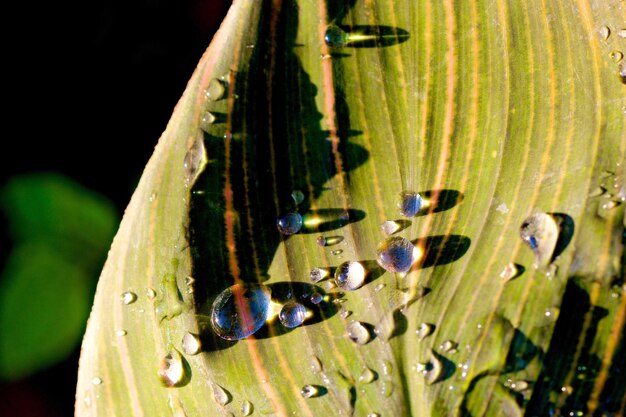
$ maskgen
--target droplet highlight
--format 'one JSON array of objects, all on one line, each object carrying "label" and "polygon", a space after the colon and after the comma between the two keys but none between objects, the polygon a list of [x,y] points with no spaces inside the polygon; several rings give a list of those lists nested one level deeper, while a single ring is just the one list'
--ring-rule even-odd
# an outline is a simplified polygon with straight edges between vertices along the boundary
[{"label": "droplet highlight", "polygon": [[339,288],[349,291],[355,290],[361,287],[365,283],[365,279],[367,274],[364,265],[357,261],[348,261],[350,262],[345,262],[338,266],[335,272],[335,280]]},{"label": "droplet highlight", "polygon": [[412,217],[416,216],[421,209],[423,204],[423,200],[422,196],[418,193],[411,191],[404,191],[400,193],[400,202],[397,204],[400,210],[400,214],[405,217]]},{"label": "droplet highlight", "polygon": [[388,272],[401,273],[405,273],[409,271],[414,263],[421,258],[423,253],[421,249],[412,244],[409,240],[402,237],[395,236],[387,238],[380,243],[377,248],[377,263]]},{"label": "droplet highlight", "polygon": [[301,229],[303,225],[303,220],[301,215],[297,212],[290,212],[283,215],[278,218],[276,224],[278,229],[281,234],[286,235],[292,235],[298,233]]},{"label": "droplet highlight", "polygon": [[369,342],[371,338],[370,334],[368,330],[361,322],[357,321],[352,321],[347,327],[347,334],[350,339],[357,344],[363,345]]},{"label": "droplet highlight", "polygon": [[279,319],[282,325],[288,328],[294,328],[300,326],[305,320],[307,316],[307,311],[305,307],[301,304],[296,302],[290,301],[283,305],[283,306],[279,313]]},{"label": "droplet highlight", "polygon": [[211,322],[213,329],[218,336],[227,340],[239,340],[249,336],[261,328],[264,324],[267,318],[271,300],[271,290],[265,286],[253,284],[237,284],[226,289],[217,297],[212,306],[211,313]]}]

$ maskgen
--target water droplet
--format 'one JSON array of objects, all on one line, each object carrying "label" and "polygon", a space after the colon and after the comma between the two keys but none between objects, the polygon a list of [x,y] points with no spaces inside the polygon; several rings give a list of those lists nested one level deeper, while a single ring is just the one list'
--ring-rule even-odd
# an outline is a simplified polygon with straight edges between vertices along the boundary
[{"label": "water droplet", "polygon": [[188,332],[183,336],[181,344],[183,352],[188,355],[194,355],[198,354],[201,350],[201,341],[200,336],[192,333]]},{"label": "water droplet", "polygon": [[291,194],[292,199],[293,199],[295,204],[297,205],[301,204],[304,200],[304,194],[299,190],[294,190]]},{"label": "water droplet", "polygon": [[327,246],[331,246],[339,243],[343,241],[345,239],[341,236],[329,236],[325,238],[325,245]]},{"label": "water droplet", "polygon": [[376,285],[374,289],[375,292],[380,292],[385,286],[385,284],[381,283],[377,285]]},{"label": "water droplet", "polygon": [[320,304],[323,300],[323,295],[319,293],[315,292],[310,296],[310,299],[311,303],[315,305]]},{"label": "water droplet", "polygon": [[157,374],[162,384],[167,387],[177,387],[183,385],[186,379],[186,372],[182,357],[176,349],[172,349],[160,362]]},{"label": "water droplet", "polygon": [[428,323],[421,323],[418,328],[417,327],[416,333],[419,339],[422,340],[427,337],[433,333],[435,329],[435,325]]},{"label": "water droplet", "polygon": [[322,371],[323,369],[322,363],[318,357],[316,356],[312,356],[310,362],[311,369],[314,373],[318,373]]},{"label": "water droplet", "polygon": [[299,326],[303,323],[307,316],[307,311],[305,307],[301,304],[291,301],[284,304],[279,314],[279,319],[282,325],[288,328],[294,328]]},{"label": "water droplet", "polygon": [[203,115],[200,123],[200,127],[203,131],[208,132],[213,124],[217,121],[216,117],[213,113],[206,111]]},{"label": "water droplet", "polygon": [[310,275],[310,279],[313,283],[317,283],[324,279],[325,278],[330,274],[329,270],[326,268],[322,268],[316,267],[311,270]]},{"label": "water droplet", "polygon": [[137,296],[135,293],[128,291],[126,292],[124,292],[121,296],[121,301],[126,305],[132,304],[133,303],[137,300]]},{"label": "water droplet", "polygon": [[517,380],[507,379],[507,380],[504,384],[505,387],[517,392],[521,393],[529,388],[529,384],[527,381],[523,380]]},{"label": "water droplet", "polygon": [[102,380],[101,378],[96,376],[97,377],[93,377],[91,381],[93,385],[101,385],[103,381]]},{"label": "water droplet", "polygon": [[368,384],[374,381],[376,377],[376,374],[370,369],[366,367],[362,372],[359,377],[358,379],[360,383]]},{"label": "water droplet", "polygon": [[146,293],[147,298],[150,300],[154,300],[156,298],[156,294],[157,295],[155,290],[151,288],[147,288]]},{"label": "water droplet", "polygon": [[610,53],[610,57],[613,61],[614,62],[618,63],[619,62],[623,59],[623,53],[620,51],[615,50]]},{"label": "water droplet", "polygon": [[518,268],[517,267],[514,263],[510,262],[509,262],[500,274],[500,276],[503,280],[508,281],[512,279],[517,276],[518,272]]},{"label": "water droplet", "polygon": [[626,65],[624,65],[620,64],[619,69],[619,75],[621,79],[622,83],[626,84]]},{"label": "water droplet", "polygon": [[333,255],[337,256],[342,254],[343,252],[343,250],[341,249],[336,249],[338,250],[334,250],[330,253]]},{"label": "water droplet", "polygon": [[118,330],[115,332],[117,336],[122,337],[127,335],[127,331],[122,329],[120,330]]},{"label": "water droplet", "polygon": [[440,345],[440,349],[444,352],[449,353],[453,353],[457,352],[458,343],[455,342],[450,340],[447,340]]},{"label": "water droplet", "polygon": [[220,405],[223,406],[229,403],[232,399],[232,397],[229,392],[224,389],[224,388],[217,384],[213,383],[212,385],[213,393],[213,397],[215,402]]},{"label": "water droplet", "polygon": [[276,223],[278,229],[281,234],[286,235],[292,235],[299,232],[302,228],[303,222],[302,216],[297,212],[290,212],[285,214],[278,218]]},{"label": "water droplet", "polygon": [[501,213],[505,214],[509,212],[509,210],[506,204],[505,203],[501,203],[495,210]]},{"label": "water droplet", "polygon": [[303,398],[311,398],[315,397],[319,395],[320,391],[316,386],[312,385],[304,385],[300,391]]},{"label": "water droplet", "polygon": [[358,344],[363,345],[369,342],[371,337],[368,330],[361,322],[357,321],[352,321],[347,327],[347,333],[349,338],[354,342]]},{"label": "water droplet", "polygon": [[382,370],[384,375],[391,375],[391,374],[393,371],[393,367],[392,363],[388,360],[383,360],[382,363]]},{"label": "water droplet", "polygon": [[428,385],[432,385],[440,380],[444,373],[444,367],[442,362],[432,350],[428,361],[424,363],[418,363],[416,367],[417,372],[421,373],[424,377],[425,381]]},{"label": "water droplet", "polygon": [[225,97],[226,89],[227,85],[225,81],[215,78],[211,79],[206,90],[206,98],[211,101],[217,101]]},{"label": "water droplet", "polygon": [[331,289],[335,288],[335,284],[334,282],[329,280],[329,281],[324,282],[322,286],[327,291],[333,290]]},{"label": "water droplet", "polygon": [[322,247],[325,246],[326,246],[326,238],[323,236],[318,236],[316,239],[316,241],[317,245]]},{"label": "water droplet", "polygon": [[345,319],[348,317],[352,314],[352,312],[348,310],[342,309],[339,314],[340,318]]},{"label": "water droplet", "polygon": [[368,414],[367,417],[380,417],[380,414],[375,412],[372,412]]},{"label": "water droplet", "polygon": [[222,338],[228,340],[239,340],[249,336],[262,327],[266,320],[270,306],[270,301],[271,290],[265,286],[253,284],[237,284],[226,289],[217,297],[212,306],[211,317],[211,324],[216,334]]},{"label": "water droplet", "polygon": [[610,36],[611,32],[610,28],[607,26],[602,26],[598,29],[598,33],[603,40],[607,40]]},{"label": "water droplet", "polygon": [[251,402],[247,400],[243,400],[241,405],[240,410],[243,416],[249,416],[253,411],[253,406]]},{"label": "water droplet", "polygon": [[626,29],[621,29],[617,32],[617,36],[621,38],[626,38]]},{"label": "water droplet", "polygon": [[345,290],[352,291],[358,289],[365,283],[365,279],[367,274],[363,264],[357,261],[348,261],[350,262],[345,262],[338,266],[335,272],[335,280],[338,287]]},{"label": "water droplet", "polygon": [[206,153],[203,138],[197,138],[192,145],[185,155],[183,162],[184,167],[185,179],[188,184],[196,178],[200,171],[202,166],[202,162],[206,159]]},{"label": "water droplet", "polygon": [[411,243],[409,240],[402,237],[395,236],[387,238],[380,243],[377,248],[377,262],[381,267],[390,272],[405,273],[409,271],[414,263],[422,257],[422,250]]},{"label": "water droplet", "polygon": [[401,226],[398,222],[390,220],[386,220],[381,226],[381,228],[384,234],[388,236],[393,234],[400,230]]},{"label": "water droplet", "polygon": [[396,327],[396,316],[399,312],[398,309],[394,309],[383,314],[383,316],[376,325],[374,331],[379,338],[384,341],[389,341],[394,334]]},{"label": "water droplet", "polygon": [[339,27],[335,25],[330,25],[326,30],[324,36],[324,40],[327,45],[334,48],[343,47],[347,45],[349,41],[349,34]]},{"label": "water droplet", "polygon": [[398,205],[400,210],[400,214],[405,217],[413,217],[418,214],[422,207],[423,203],[423,199],[421,195],[415,192],[409,191],[404,191],[400,193],[400,201]]},{"label": "water droplet", "polygon": [[545,213],[539,212],[527,217],[522,224],[520,231],[520,237],[533,251],[535,255],[535,260],[534,267],[537,268],[545,266],[550,262],[557,242],[559,232],[558,227],[553,217]]},{"label": "water droplet", "polygon": [[381,383],[380,388],[380,392],[384,397],[389,398],[392,394],[394,390],[394,385],[392,381],[390,380],[383,380]]}]

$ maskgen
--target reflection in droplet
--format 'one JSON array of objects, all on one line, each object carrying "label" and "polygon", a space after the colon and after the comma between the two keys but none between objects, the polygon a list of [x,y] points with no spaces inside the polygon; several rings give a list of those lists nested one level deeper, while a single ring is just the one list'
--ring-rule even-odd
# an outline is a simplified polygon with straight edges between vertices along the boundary
[{"label": "reflection in droplet", "polygon": [[397,204],[400,210],[400,214],[405,217],[413,217],[418,214],[421,209],[423,204],[423,200],[422,196],[418,193],[411,191],[404,191],[400,193],[400,202]]},{"label": "reflection in droplet", "polygon": [[297,205],[301,204],[304,200],[304,194],[299,190],[294,190],[291,194],[291,196],[295,204]]},{"label": "reflection in droplet", "polygon": [[368,330],[361,322],[357,321],[352,321],[347,327],[347,333],[349,338],[354,342],[361,345],[365,344],[369,342],[371,337]]},{"label": "reflection in droplet", "polygon": [[444,352],[449,353],[453,353],[457,352],[458,343],[455,342],[451,340],[447,340],[440,345],[440,349]]},{"label": "reflection in droplet", "polygon": [[609,37],[611,33],[611,31],[609,27],[605,25],[599,28],[598,31],[599,36],[604,40],[607,40]]},{"label": "reflection in droplet", "polygon": [[282,325],[288,328],[294,328],[300,326],[305,320],[307,315],[307,311],[305,307],[301,304],[293,301],[288,301],[290,302],[285,303],[279,313],[279,319]]},{"label": "reflection in droplet", "polygon": [[279,217],[276,222],[279,232],[284,235],[292,235],[299,232],[302,228],[303,222],[302,216],[297,212],[289,212]]},{"label": "reflection in droplet", "polygon": [[211,324],[216,334],[222,338],[228,340],[239,340],[249,336],[262,327],[266,320],[270,306],[270,301],[271,290],[265,286],[253,284],[237,284],[222,291],[215,300],[212,306],[211,315]]},{"label": "reflection in droplet", "polygon": [[327,268],[322,268],[316,267],[311,270],[310,275],[310,279],[313,283],[317,283],[319,282],[328,276],[329,276],[330,272]]},{"label": "reflection in droplet", "polygon": [[213,398],[216,403],[222,406],[226,405],[227,404],[231,401],[232,397],[229,392],[224,389],[224,388],[217,384],[213,383],[212,385],[213,393]]},{"label": "reflection in droplet", "polygon": [[225,97],[226,89],[226,85],[225,81],[215,78],[211,79],[206,90],[206,98],[211,101],[217,101]]},{"label": "reflection in droplet", "polygon": [[623,54],[621,51],[615,50],[610,53],[610,57],[613,61],[614,62],[618,63],[619,62],[623,59]]},{"label": "reflection in droplet", "polygon": [[391,220],[386,220],[381,226],[381,228],[384,234],[388,236],[393,234],[397,232],[401,227],[399,223],[395,221]]},{"label": "reflection in droplet", "polygon": [[251,402],[247,400],[243,400],[241,404],[240,410],[243,416],[249,416],[253,411],[253,406]]},{"label": "reflection in droplet", "polygon": [[414,245],[407,239],[397,236],[387,238],[380,243],[377,248],[377,261],[380,266],[389,272],[404,273],[408,272],[414,263],[422,257],[423,251]]},{"label": "reflection in droplet", "polygon": [[422,340],[427,337],[433,333],[435,329],[435,325],[428,323],[421,323],[418,328],[417,327],[416,333],[419,339]]},{"label": "reflection in droplet", "polygon": [[517,267],[514,263],[510,262],[509,262],[500,274],[500,276],[504,281],[508,281],[512,279],[517,276],[518,272],[518,268]]},{"label": "reflection in droplet", "polygon": [[362,372],[358,378],[359,382],[366,384],[373,382],[376,376],[374,372],[369,368],[366,367]]},{"label": "reflection in droplet", "polygon": [[312,385],[304,385],[301,390],[301,393],[302,397],[307,398],[311,398],[316,396],[319,394],[319,390],[316,386]]},{"label": "reflection in droplet", "polygon": [[356,290],[364,284],[367,273],[363,265],[357,261],[349,261],[341,264],[335,271],[335,280],[339,288],[350,291]]},{"label": "reflection in droplet", "polygon": [[123,304],[128,305],[134,303],[137,299],[137,295],[132,292],[128,291],[123,293],[122,294],[120,298],[123,303]]},{"label": "reflection in droplet", "polygon": [[171,349],[161,361],[158,368],[157,374],[162,384],[167,387],[176,387],[181,385],[185,380],[186,372],[182,357],[176,349]]},{"label": "reflection in droplet", "polygon": [[96,376],[97,377],[93,377],[91,381],[93,385],[99,385],[103,382],[101,378]]},{"label": "reflection in droplet", "polygon": [[182,339],[181,345],[184,353],[188,355],[194,355],[198,354],[201,350],[201,341],[199,336],[190,332],[186,332]]},{"label": "reflection in droplet", "polygon": [[538,212],[525,219],[520,228],[520,238],[531,248],[535,255],[535,259],[534,268],[545,267],[550,261],[558,239],[559,229],[553,217],[546,213]]}]

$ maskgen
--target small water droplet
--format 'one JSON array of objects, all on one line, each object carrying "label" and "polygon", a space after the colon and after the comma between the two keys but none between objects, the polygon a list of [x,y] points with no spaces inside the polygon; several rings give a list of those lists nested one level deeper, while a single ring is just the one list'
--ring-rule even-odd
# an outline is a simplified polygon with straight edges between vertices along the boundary
[{"label": "small water droplet", "polygon": [[156,298],[156,294],[157,295],[155,290],[151,288],[147,288],[146,293],[147,298],[150,300],[154,300]]},{"label": "small water droplet", "polygon": [[418,363],[416,367],[417,372],[421,373],[424,377],[425,381],[428,385],[432,385],[440,380],[444,373],[444,367],[442,362],[436,354],[432,350],[428,361],[423,363]]},{"label": "small water droplet", "polygon": [[336,249],[338,250],[334,250],[330,253],[333,255],[337,256],[342,254],[343,252],[343,250],[341,249]]},{"label": "small water droplet", "polygon": [[201,341],[200,336],[192,333],[188,332],[183,336],[181,344],[183,352],[188,355],[194,355],[198,354],[201,350]]},{"label": "small water droplet", "polygon": [[208,111],[203,114],[200,124],[200,128],[204,131],[209,133],[211,126],[217,121],[216,116],[212,113]]},{"label": "small water droplet", "polygon": [[310,279],[313,283],[317,283],[329,276],[330,272],[327,268],[323,268],[317,267],[311,270],[310,275]]},{"label": "small water droplet", "polygon": [[101,385],[103,381],[102,380],[101,378],[96,376],[97,377],[93,377],[91,381],[93,385]]},{"label": "small water droplet", "polygon": [[381,284],[376,285],[374,289],[375,292],[380,292],[385,286],[385,284],[383,283],[379,283]]},{"label": "small water droplet", "polygon": [[301,304],[296,302],[291,301],[284,304],[279,314],[279,319],[282,325],[288,328],[294,328],[299,326],[303,323],[307,316],[307,311],[305,307]]},{"label": "small water droplet", "polygon": [[149,197],[149,201],[150,203],[154,202],[157,198],[158,194],[156,192],[152,192]]},{"label": "small water droplet", "polygon": [[626,84],[626,65],[624,65],[620,64],[618,73],[621,79],[622,83]]},{"label": "small water droplet", "polygon": [[569,395],[571,395],[573,392],[573,387],[569,386],[562,386],[561,388],[561,392],[565,393]]},{"label": "small water droplet", "polygon": [[345,262],[338,266],[335,272],[335,280],[338,287],[345,290],[352,291],[361,287],[365,282],[367,273],[363,265],[357,261],[348,261],[350,262]]},{"label": "small water droplet", "polygon": [[384,375],[391,375],[393,371],[393,365],[390,361],[385,359],[385,360],[382,361],[382,370]]},{"label": "small water droplet", "polygon": [[381,415],[379,413],[375,412],[372,412],[368,414],[367,417],[380,417]]},{"label": "small water droplet", "polygon": [[383,380],[381,383],[380,388],[380,392],[385,398],[389,398],[392,394],[394,390],[394,385],[392,381],[390,380]]},{"label": "small water droplet", "polygon": [[358,344],[363,345],[369,342],[371,338],[370,334],[368,330],[361,322],[357,321],[352,321],[347,327],[347,333],[349,338],[354,342]]},{"label": "small water droplet", "polygon": [[227,85],[225,81],[215,78],[211,79],[206,90],[206,98],[211,101],[217,101],[225,97],[226,89]]},{"label": "small water droplet", "polygon": [[243,400],[241,404],[240,410],[243,416],[249,416],[253,411],[253,406],[251,402],[247,400]]},{"label": "small water droplet", "polygon": [[232,397],[228,391],[227,391],[221,386],[215,383],[212,384],[213,394],[213,398],[216,403],[222,406],[223,406],[229,403],[232,399]]},{"label": "small water droplet", "polygon": [[419,339],[422,340],[427,337],[433,333],[435,329],[435,325],[428,323],[421,323],[418,328],[417,327],[416,333]]},{"label": "small water droplet", "polygon": [[200,171],[203,164],[202,163],[206,158],[206,152],[203,138],[197,138],[192,145],[185,155],[183,162],[185,178],[186,182],[188,183],[192,182],[196,178]]},{"label": "small water droplet", "polygon": [[381,226],[382,232],[387,236],[391,235],[395,233],[401,229],[401,225],[397,222],[392,220],[386,220]]},{"label": "small water droplet", "polygon": [[535,255],[535,259],[534,268],[545,267],[551,260],[558,238],[559,230],[554,218],[548,214],[540,212],[536,212],[524,220],[520,229],[520,237],[532,250]]},{"label": "small water droplet", "polygon": [[326,238],[323,236],[318,236],[316,239],[316,241],[317,245],[322,247],[325,246],[326,246]]},{"label": "small water droplet", "polygon": [[304,194],[299,190],[294,190],[291,194],[291,196],[295,204],[297,205],[301,204],[304,200]]},{"label": "small water droplet", "polygon": [[509,210],[506,204],[505,203],[501,203],[501,204],[497,206],[496,211],[500,212],[501,213],[505,214],[509,212]]},{"label": "small water droplet", "polygon": [[302,216],[297,212],[289,212],[279,217],[276,222],[279,232],[284,235],[292,235],[299,232],[302,228],[303,222]]},{"label": "small water droplet", "polygon": [[387,271],[391,272],[404,273],[408,272],[411,268],[413,264],[421,258],[423,253],[421,249],[412,244],[409,240],[402,237],[395,236],[387,238],[380,243],[377,248],[377,261],[379,265]]},{"label": "small water droplet", "polygon": [[239,340],[249,336],[262,327],[266,320],[270,306],[270,301],[271,290],[265,286],[253,284],[237,284],[226,289],[220,293],[212,305],[211,316],[211,324],[216,334],[222,338],[228,340]]},{"label": "small water droplet", "polygon": [[345,319],[351,315],[353,313],[350,310],[342,309],[339,314],[340,318]]},{"label": "small water droplet", "polygon": [[366,367],[362,372],[358,378],[359,382],[366,384],[373,382],[376,377],[376,375],[371,369]]},{"label": "small water droplet", "polygon": [[606,189],[605,188],[601,186],[597,186],[590,192],[589,196],[590,198],[594,198],[602,196],[606,191]]},{"label": "small water droplet", "polygon": [[400,201],[398,205],[400,210],[400,214],[405,217],[413,217],[418,214],[422,207],[423,203],[423,199],[421,195],[415,192],[411,191],[404,191],[400,193]]},{"label": "small water droplet", "polygon": [[453,353],[457,352],[458,343],[455,342],[451,340],[447,340],[440,345],[440,349],[444,352],[449,353]]},{"label": "small water droplet", "polygon": [[617,36],[621,38],[626,38],[626,29],[621,29],[617,32]]},{"label": "small water droplet", "polygon": [[120,330],[118,330],[115,332],[117,336],[122,337],[127,335],[127,331],[122,329]]},{"label": "small water droplet", "polygon": [[177,387],[184,384],[186,377],[186,372],[182,357],[176,349],[172,349],[160,362],[157,374],[162,384],[167,387]]},{"label": "small water droplet", "polygon": [[523,380],[519,380],[507,379],[507,380],[504,384],[505,387],[510,389],[513,391],[520,393],[528,389],[529,388],[529,384],[527,381]]},{"label": "small water droplet", "polygon": [[323,300],[323,295],[317,292],[314,292],[310,297],[310,299],[311,303],[315,305],[320,304]]},{"label": "small water droplet", "polygon": [[312,372],[317,373],[321,372],[323,370],[323,366],[321,360],[316,356],[312,356],[310,362],[310,364]]},{"label": "small water droplet", "polygon": [[324,36],[324,40],[327,45],[333,48],[343,47],[347,45],[349,41],[349,34],[345,31],[336,25],[331,25],[327,27]]},{"label": "small water droplet", "polygon": [[517,276],[518,272],[518,268],[517,267],[514,263],[510,262],[505,266],[505,267],[500,274],[500,276],[503,280],[508,281],[512,279]]},{"label": "small water droplet", "polygon": [[335,284],[333,281],[329,280],[329,281],[324,282],[322,286],[323,286],[324,290],[329,291],[335,288]]},{"label": "small water droplet", "polygon": [[132,304],[133,303],[137,300],[137,296],[135,293],[128,291],[121,294],[121,301],[126,305]]},{"label": "small water droplet", "polygon": [[303,398],[311,398],[315,397],[320,394],[319,393],[320,391],[316,386],[312,385],[304,385],[300,391]]},{"label": "small water droplet", "polygon": [[614,62],[618,63],[619,62],[623,59],[623,54],[621,51],[615,50],[610,53],[610,57],[613,61]]},{"label": "small water droplet", "polygon": [[604,25],[605,26],[601,26],[598,30],[598,33],[603,40],[607,40],[610,36],[611,32],[610,28],[608,26]]}]

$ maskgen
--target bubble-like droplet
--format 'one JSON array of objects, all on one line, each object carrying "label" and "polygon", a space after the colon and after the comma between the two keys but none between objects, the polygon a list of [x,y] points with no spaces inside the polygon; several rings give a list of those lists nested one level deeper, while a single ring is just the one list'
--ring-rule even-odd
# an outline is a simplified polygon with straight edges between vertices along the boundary
[{"label": "bubble-like droplet", "polygon": [[332,48],[343,47],[347,45],[349,40],[349,34],[345,31],[336,25],[331,25],[327,27],[324,36],[324,40],[327,45]]},{"label": "bubble-like droplet", "polygon": [[279,319],[282,325],[288,328],[294,328],[300,326],[305,320],[307,315],[307,311],[305,307],[301,304],[296,302],[292,301],[285,303],[279,313]]},{"label": "bubble-like droplet", "polygon": [[514,263],[510,262],[505,266],[505,267],[500,274],[500,276],[504,281],[508,281],[516,277],[518,273],[518,269],[516,265]]},{"label": "bubble-like droplet", "polygon": [[203,131],[208,132],[213,124],[215,123],[217,119],[215,115],[208,111],[203,114],[200,124],[200,127]]},{"label": "bubble-like droplet", "polygon": [[134,303],[137,299],[137,295],[133,292],[128,291],[123,293],[122,292],[121,298],[120,296],[122,302],[126,305],[128,305]]},{"label": "bubble-like droplet", "polygon": [[422,250],[414,245],[407,239],[397,236],[387,238],[380,243],[377,248],[377,262],[381,267],[390,272],[405,273],[409,271],[414,263],[422,257]]},{"label": "bubble-like droplet", "polygon": [[97,377],[93,377],[91,381],[93,385],[101,385],[103,381],[102,380],[101,378],[96,376]]},{"label": "bubble-like droplet", "polygon": [[449,353],[453,353],[457,352],[458,343],[455,342],[451,340],[447,340],[440,345],[440,349],[444,352]]},{"label": "bubble-like droplet", "polygon": [[292,199],[293,199],[295,204],[297,205],[301,204],[304,200],[304,194],[299,190],[294,190],[291,194]]},{"label": "bubble-like droplet", "polygon": [[225,97],[226,89],[227,84],[222,80],[215,78],[210,80],[208,86],[206,90],[206,98],[211,101],[217,101]]},{"label": "bubble-like droplet", "polygon": [[386,220],[381,226],[382,232],[386,235],[388,236],[393,234],[402,228],[398,222],[391,220]]},{"label": "bubble-like droplet", "polygon": [[352,291],[358,289],[365,283],[365,279],[367,274],[363,264],[357,261],[348,261],[350,262],[345,262],[338,266],[335,272],[335,280],[338,287],[345,290]]},{"label": "bubble-like droplet", "polygon": [[419,339],[422,340],[427,337],[431,335],[434,331],[436,326],[432,324],[428,323],[421,323],[418,328],[417,327],[416,333]]},{"label": "bubble-like droplet", "polygon": [[370,334],[368,330],[361,322],[357,321],[352,321],[347,327],[347,333],[349,338],[354,342],[358,344],[363,345],[369,342],[371,338]]},{"label": "bubble-like droplet", "polygon": [[327,268],[322,268],[316,267],[311,270],[310,275],[310,279],[313,283],[317,283],[329,276],[330,272]]},{"label": "bubble-like droplet", "polygon": [[270,302],[271,290],[265,286],[253,284],[237,284],[226,289],[220,293],[212,305],[211,316],[211,324],[216,334],[222,338],[228,340],[239,340],[249,336],[262,327],[266,320],[270,306]]},{"label": "bubble-like droplet", "polygon": [[241,404],[240,410],[243,416],[249,416],[253,411],[253,406],[251,402],[247,400],[243,400]]},{"label": "bubble-like droplet", "polygon": [[546,213],[538,212],[525,219],[520,228],[520,238],[531,248],[535,255],[535,259],[534,268],[543,267],[550,263],[558,239],[559,229],[553,217]]},{"label": "bubble-like droplet", "polygon": [[323,300],[323,295],[317,292],[313,292],[315,293],[311,294],[310,299],[311,303],[316,305],[321,303]]},{"label": "bubble-like droplet", "polygon": [[182,357],[176,349],[172,349],[160,362],[157,374],[162,384],[167,387],[177,387],[184,384],[186,377],[186,372]]},{"label": "bubble-like droplet", "polygon": [[201,350],[201,341],[200,336],[192,333],[188,332],[183,336],[181,344],[183,352],[188,355],[194,355],[198,354]]},{"label": "bubble-like droplet", "polygon": [[598,31],[599,36],[604,40],[606,40],[610,37],[611,31],[609,27],[605,25],[599,28]]},{"label": "bubble-like droplet", "polygon": [[359,377],[358,379],[360,383],[368,384],[374,381],[376,377],[376,375],[371,369],[366,367],[362,372]]},{"label": "bubble-like droplet", "polygon": [[423,204],[423,200],[422,196],[418,193],[411,191],[404,191],[400,193],[400,202],[397,204],[400,210],[400,214],[405,217],[413,217],[418,214],[421,209]]},{"label": "bubble-like droplet", "polygon": [[289,212],[279,217],[276,222],[279,232],[284,235],[292,235],[299,232],[302,228],[303,222],[302,216],[297,212]]},{"label": "bubble-like droplet", "polygon": [[609,55],[612,60],[617,63],[621,61],[623,58],[623,54],[621,51],[615,50],[616,51],[612,51]]},{"label": "bubble-like droplet", "polygon": [[224,389],[224,388],[217,384],[213,383],[212,385],[213,393],[213,398],[216,403],[222,406],[226,405],[227,404],[231,401],[232,397],[229,392]]},{"label": "bubble-like droplet", "polygon": [[320,391],[316,386],[312,385],[304,385],[300,391],[303,398],[311,398],[315,397],[319,395]]}]

